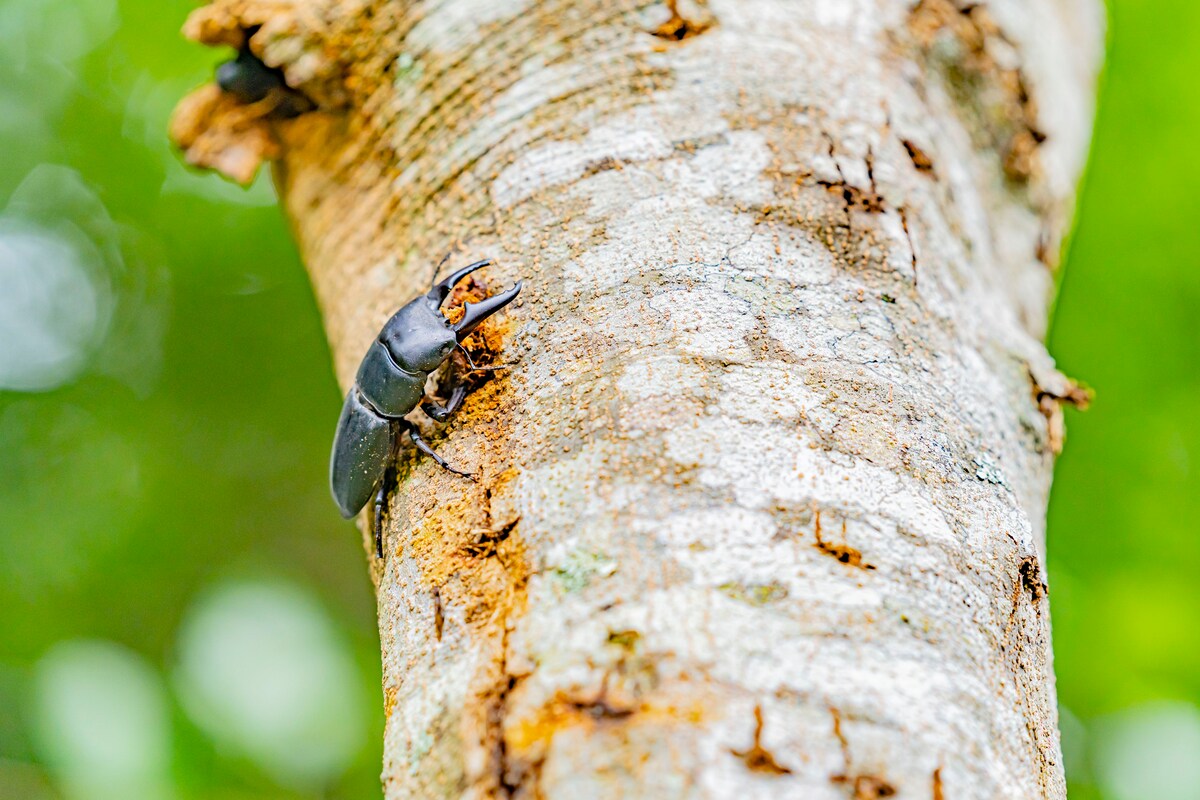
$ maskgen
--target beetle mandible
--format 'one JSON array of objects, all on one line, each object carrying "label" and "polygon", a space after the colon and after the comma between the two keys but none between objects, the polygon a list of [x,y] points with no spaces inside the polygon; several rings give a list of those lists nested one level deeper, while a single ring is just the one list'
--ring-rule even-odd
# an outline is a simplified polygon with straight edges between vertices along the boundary
[{"label": "beetle mandible", "polygon": [[442,423],[458,408],[466,394],[466,386],[460,382],[451,387],[445,406],[423,400],[427,378],[454,354],[465,361],[470,372],[493,368],[477,367],[461,344],[482,322],[514,300],[523,286],[520,281],[512,288],[475,303],[464,303],[462,319],[452,324],[439,310],[455,285],[492,261],[485,259],[459,269],[398,310],[383,327],[365,355],[346,398],[337,427],[331,456],[330,481],[333,496],[344,518],[353,517],[375,496],[374,530],[377,554],[382,555],[380,524],[394,448],[400,435],[405,433],[416,447],[446,470],[471,478],[470,474],[453,468],[424,441],[415,425],[403,418],[417,407],[434,420]]}]

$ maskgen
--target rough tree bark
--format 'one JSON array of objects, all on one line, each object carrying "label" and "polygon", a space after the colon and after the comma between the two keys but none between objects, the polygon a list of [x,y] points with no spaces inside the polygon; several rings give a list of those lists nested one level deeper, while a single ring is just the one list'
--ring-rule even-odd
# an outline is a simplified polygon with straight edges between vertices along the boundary
[{"label": "rough tree bark", "polygon": [[515,368],[478,386],[452,424],[430,437],[446,458],[480,473],[475,483],[441,471],[427,459],[405,458],[387,522],[385,559],[375,562],[387,719],[383,782],[388,798],[483,797],[550,798],[1056,798],[1064,796],[1041,547],[1052,462],[1062,440],[1060,403],[1085,399],[1053,366],[1041,344],[1060,242],[1087,147],[1103,17],[1095,0],[710,0],[706,4],[607,0],[218,0],[194,13],[186,32],[207,44],[249,44],[318,110],[285,120],[270,100],[247,108],[206,86],[181,105],[173,130],[191,160],[245,180],[268,157],[315,287],[343,387],[385,317],[424,286],[441,255],[498,260],[483,278],[494,289],[523,276],[525,294],[474,346]]}]

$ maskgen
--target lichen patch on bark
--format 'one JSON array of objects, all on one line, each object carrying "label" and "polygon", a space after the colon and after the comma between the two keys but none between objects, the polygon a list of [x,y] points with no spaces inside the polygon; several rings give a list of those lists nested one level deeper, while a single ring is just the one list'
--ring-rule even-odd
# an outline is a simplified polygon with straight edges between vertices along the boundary
[{"label": "lichen patch on bark", "polygon": [[948,84],[965,109],[975,117],[980,134],[988,137],[984,146],[1000,155],[1005,175],[1014,182],[1025,182],[1035,177],[1039,168],[1037,150],[1047,135],[1039,129],[1037,105],[1019,63],[1019,52],[1006,37],[991,15],[987,3],[959,2],[952,0],[920,0],[910,12],[909,27],[932,63],[944,73]]}]

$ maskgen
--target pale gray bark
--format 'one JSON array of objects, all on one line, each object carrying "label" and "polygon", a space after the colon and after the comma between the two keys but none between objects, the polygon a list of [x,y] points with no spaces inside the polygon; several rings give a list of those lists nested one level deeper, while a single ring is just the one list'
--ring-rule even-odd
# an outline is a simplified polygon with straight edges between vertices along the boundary
[{"label": "pale gray bark", "polygon": [[654,798],[1063,798],[1041,543],[1052,461],[1061,439],[1060,400],[1081,397],[1054,369],[1042,345],[1054,263],[1086,151],[1102,37],[1100,5],[1089,0],[997,0],[958,8],[949,0],[711,0],[706,5],[621,2],[226,0],[201,11],[188,30],[208,42],[229,41],[236,27],[264,24],[252,45],[323,109],[286,123],[248,119],[202,92],[176,123],[193,159],[245,176],[259,153],[279,157],[277,179],[317,290],[343,386],[381,322],[427,282],[431,266],[457,241],[461,259],[492,256],[491,288],[525,278],[524,300],[489,331],[487,344],[515,368],[478,389],[435,445],[449,460],[481,472],[476,484],[441,471],[427,459],[405,461],[391,507],[384,562],[376,566],[387,716],[384,781],[387,797]]}]

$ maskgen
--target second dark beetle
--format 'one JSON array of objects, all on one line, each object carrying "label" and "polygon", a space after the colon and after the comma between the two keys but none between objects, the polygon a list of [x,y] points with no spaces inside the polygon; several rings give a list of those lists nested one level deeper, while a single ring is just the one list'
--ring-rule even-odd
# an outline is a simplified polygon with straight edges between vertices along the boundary
[{"label": "second dark beetle", "polygon": [[249,39],[259,29],[255,27],[246,31],[246,40],[240,49],[236,58],[218,65],[215,75],[216,83],[222,91],[236,99],[240,103],[249,105],[259,103],[269,98],[274,99],[269,113],[276,117],[291,118],[313,109],[313,105],[305,96],[289,87],[282,70],[266,65],[250,48]]},{"label": "second dark beetle", "polygon": [[442,423],[461,404],[467,389],[461,383],[451,387],[445,406],[423,401],[427,377],[455,354],[476,370],[461,343],[487,318],[515,299],[521,289],[520,281],[510,290],[489,297],[478,303],[465,303],[463,317],[452,325],[439,309],[455,285],[473,272],[492,263],[485,259],[458,270],[432,286],[428,293],[409,302],[388,320],[365,355],[341,412],[331,458],[330,477],[332,493],[344,518],[354,516],[374,497],[376,501],[375,535],[379,550],[379,521],[395,444],[400,434],[407,434],[414,445],[446,469],[461,475],[427,445],[414,425],[403,417],[419,406],[430,417]]},{"label": "second dark beetle", "polygon": [[282,71],[270,68],[250,51],[248,47],[244,47],[239,53],[236,59],[222,63],[217,67],[215,77],[218,86],[225,92],[232,95],[241,103],[250,104],[259,102],[267,97],[272,90],[285,90],[286,86]]}]

